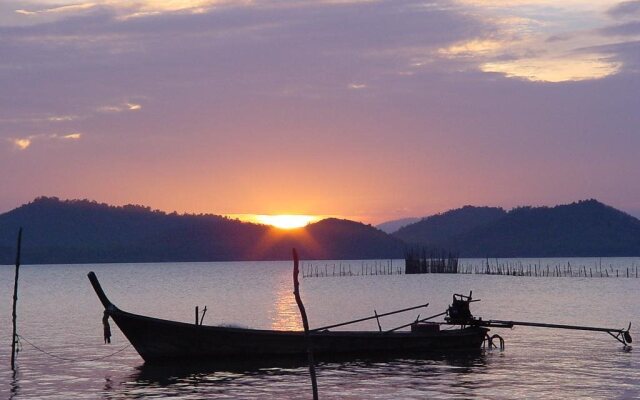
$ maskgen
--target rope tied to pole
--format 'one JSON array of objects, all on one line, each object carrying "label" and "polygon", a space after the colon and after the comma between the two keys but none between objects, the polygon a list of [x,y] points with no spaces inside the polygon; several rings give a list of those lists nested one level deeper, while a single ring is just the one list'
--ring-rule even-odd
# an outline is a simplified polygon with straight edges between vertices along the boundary
[{"label": "rope tied to pole", "polygon": [[131,346],[129,343],[116,351],[106,355],[94,358],[88,359],[71,358],[59,356],[41,348],[24,337],[18,334],[17,337],[25,342],[36,350],[41,352],[53,358],[57,359],[61,361],[70,362],[89,362],[102,360],[113,356],[118,354],[122,352],[126,349]]},{"label": "rope tied to pole", "polygon": [[17,334],[16,333],[15,342],[16,347],[15,351],[16,355],[23,349],[22,343],[20,340],[20,336]]},{"label": "rope tied to pole", "polygon": [[109,313],[105,310],[103,314],[102,322],[103,326],[104,340],[105,344],[110,344],[111,342],[111,331],[110,326],[108,321],[109,317]]}]

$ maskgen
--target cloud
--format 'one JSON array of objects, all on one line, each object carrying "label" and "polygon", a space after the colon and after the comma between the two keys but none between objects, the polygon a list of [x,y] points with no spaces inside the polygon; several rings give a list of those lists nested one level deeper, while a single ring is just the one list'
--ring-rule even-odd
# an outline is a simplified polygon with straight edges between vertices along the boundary
[{"label": "cloud", "polygon": [[32,140],[31,138],[12,138],[8,140],[19,150],[24,150],[28,148],[31,144]]},{"label": "cloud", "polygon": [[500,41],[491,39],[474,39],[454,44],[446,48],[442,48],[438,50],[439,54],[446,57],[474,57],[480,55],[494,54],[500,49],[504,48],[504,43]]},{"label": "cloud", "polygon": [[572,36],[568,34],[555,34],[557,35],[552,35],[548,37],[545,41],[548,43],[559,42],[566,41],[572,39]]},{"label": "cloud", "polygon": [[618,18],[627,18],[636,16],[640,16],[640,0],[634,0],[628,1],[621,2],[612,7],[607,10],[607,12],[610,16]]},{"label": "cloud", "polygon": [[103,113],[117,113],[125,111],[137,111],[142,109],[142,105],[137,103],[129,102],[125,102],[120,104],[110,105],[101,106],[97,108],[97,111]]},{"label": "cloud", "polygon": [[0,123],[23,124],[27,123],[36,124],[40,124],[50,122],[56,123],[63,122],[68,122],[77,120],[83,118],[78,115],[58,115],[47,113],[43,113],[45,114],[39,115],[16,116],[5,118],[0,118]]},{"label": "cloud", "polygon": [[591,53],[608,54],[608,58],[620,64],[633,80],[640,81],[637,76],[640,76],[640,40],[632,40],[630,41],[618,42],[602,45],[585,47],[577,50],[577,53],[587,54]]},{"label": "cloud", "polygon": [[364,89],[368,87],[366,84],[360,83],[350,83],[348,86],[349,89],[354,90],[359,90]]},{"label": "cloud", "polygon": [[640,35],[640,21],[633,21],[625,23],[614,25],[603,28],[599,30],[600,33],[607,36],[635,36]]},{"label": "cloud", "polygon": [[46,117],[47,121],[56,122],[60,122],[73,121],[79,119],[80,117],[76,115],[53,115],[53,116]]},{"label": "cloud", "polygon": [[[327,203],[322,213],[356,212],[360,204],[370,210],[387,201],[417,210],[438,200],[444,210],[453,201],[496,203],[497,197],[532,196],[570,192],[582,182],[587,191],[599,185],[616,191],[611,176],[632,176],[640,169],[637,100],[640,83],[638,76],[638,46],[618,43],[625,39],[596,32],[614,21],[594,2],[529,1],[526,7],[496,0],[475,2],[406,0],[331,3],[315,1],[279,0],[162,11],[129,1],[113,7],[100,0],[97,7],[20,16],[13,9],[36,11],[52,7],[30,2],[8,9],[4,0],[0,2],[0,88],[12,96],[0,96],[0,118],[37,117],[40,121],[0,122],[0,142],[13,132],[90,132],[97,146],[86,146],[77,155],[84,167],[64,169],[66,153],[45,152],[15,174],[21,185],[7,185],[8,174],[0,175],[2,186],[18,186],[22,197],[55,184],[57,188],[116,196],[114,189],[103,182],[115,182],[135,201],[166,201],[169,192],[192,193],[180,201],[196,198],[212,210],[236,206],[252,212],[248,199],[269,201],[277,186],[280,204],[297,199],[315,206],[329,198],[322,193],[346,193],[343,202],[353,201],[354,209],[342,211]],[[14,136],[31,150],[42,150],[75,140]],[[629,198],[640,198],[640,187],[620,184]],[[45,120],[64,115],[78,116],[82,124],[70,121]],[[9,157],[0,157],[0,170],[10,170]],[[440,188],[426,196],[423,187]],[[287,148],[287,157],[272,157]],[[256,183],[256,170],[265,176]]]},{"label": "cloud", "polygon": [[95,7],[98,5],[95,3],[82,3],[78,4],[74,4],[54,7],[40,9],[31,11],[23,9],[16,9],[14,13],[23,15],[32,16],[40,14],[50,14],[73,13],[90,9]]},{"label": "cloud", "polygon": [[67,139],[76,140],[81,138],[82,134],[80,133],[72,133],[64,135],[58,137],[62,139]]},{"label": "cloud", "polygon": [[[441,8],[414,9],[423,2],[402,0],[397,2],[343,2],[339,4],[284,2],[260,2],[260,6],[228,6],[199,14],[171,13],[148,18],[119,20],[117,14],[98,6],[87,15],[69,17],[64,21],[17,28],[0,28],[4,40],[0,44],[0,53],[11,55],[0,60],[0,80],[7,79],[8,89],[22,97],[20,101],[33,103],[33,98],[42,99],[31,107],[52,108],[57,104],[46,93],[63,91],[70,104],[95,104],[97,98],[130,98],[128,93],[162,97],[191,88],[195,90],[233,91],[234,97],[258,93],[276,95],[288,88],[308,87],[315,97],[338,93],[357,71],[367,71],[361,76],[368,82],[390,73],[395,74],[410,67],[413,56],[401,49],[421,49],[422,54],[464,39],[469,29],[482,30],[484,25],[469,16]],[[136,101],[96,106],[93,112],[110,113],[140,110],[144,105]],[[57,80],[43,78],[54,73]],[[7,73],[14,70],[9,80]]]},{"label": "cloud", "polygon": [[567,56],[563,58],[547,58],[522,59],[500,62],[489,62],[482,65],[481,69],[486,72],[494,72],[501,73],[508,77],[524,78],[531,81],[550,82],[554,82],[577,81],[599,79],[612,75],[618,72],[621,67],[621,63],[613,61],[602,55],[596,54],[589,54],[581,56]]},{"label": "cloud", "polygon": [[40,134],[30,135],[25,137],[15,138],[9,138],[8,140],[16,149],[21,150],[25,150],[31,146],[34,142],[53,141],[68,141],[79,140],[84,134],[77,132],[72,133],[64,134]]},{"label": "cloud", "polygon": [[604,28],[608,18],[603,18],[603,14],[629,17],[639,7],[640,1],[625,2],[607,10],[589,0],[572,0],[560,2],[549,0],[515,0],[511,1],[459,0],[470,7],[470,11],[489,23],[493,23],[495,28],[490,34],[453,44],[438,50],[440,56],[468,63],[466,68],[458,68],[463,71],[475,68],[487,72],[499,72],[509,78],[523,78],[533,82],[557,82],[583,80],[597,80],[619,74],[633,72],[634,66],[627,68],[626,61],[612,53],[599,53],[585,54],[581,49],[588,46],[605,46],[613,44],[614,36],[636,36],[638,29],[636,21]]},{"label": "cloud", "polygon": [[[102,0],[95,2],[76,3],[70,0],[59,0],[59,4],[66,1],[72,4],[60,5],[51,7],[44,3],[32,5],[33,10],[19,9],[13,10],[17,14],[30,16],[48,14],[72,14],[96,8],[101,8],[110,10],[117,14],[119,19],[156,16],[165,13],[185,12],[194,13],[205,13],[213,9],[224,7],[245,7],[249,6],[262,7],[274,7],[279,9],[304,6],[305,4],[296,0],[280,0],[276,1],[268,0]],[[372,3],[378,2],[380,0],[317,0],[315,4],[333,6],[343,6]]]},{"label": "cloud", "polygon": [[[157,16],[166,13],[177,13],[181,12],[192,13],[204,13],[214,8],[233,6],[237,7],[257,3],[252,0],[104,0],[80,3],[63,0],[58,3],[63,5],[50,6],[47,2],[28,3],[30,9],[22,8],[14,9],[15,15],[32,18],[42,18],[42,21],[49,21],[71,16],[82,15],[95,10],[106,10],[115,14],[119,20]],[[71,4],[62,4],[66,1]],[[258,1],[263,4],[267,1]]]},{"label": "cloud", "polygon": [[[573,27],[559,31],[554,25],[559,17],[550,14],[551,1],[480,2],[471,0],[454,3],[435,1],[427,7],[420,1],[403,0],[395,2],[358,1],[301,2],[290,0],[227,1],[191,0],[122,2],[109,0],[41,9],[67,14],[75,10],[89,10],[91,14],[68,17],[64,23],[50,23],[17,30],[4,29],[8,42],[0,45],[0,51],[14,55],[0,65],[23,68],[25,64],[39,68],[54,69],[63,75],[81,77],[90,86],[89,75],[102,74],[105,79],[119,82],[115,88],[97,87],[104,92],[133,87],[140,93],[152,94],[167,85],[207,85],[224,76],[226,82],[243,82],[234,86],[237,93],[252,91],[272,94],[290,92],[287,88],[307,86],[318,95],[326,89],[343,87],[357,71],[372,85],[393,75],[411,78],[419,71],[503,71],[506,77],[522,76],[522,65],[553,65],[551,60],[570,60],[566,55],[595,37]],[[565,78],[598,79],[624,71],[615,65],[598,65],[588,70],[585,60],[578,60],[581,74],[557,73],[554,81]],[[99,114],[141,110],[142,104],[125,102],[97,107]],[[163,12],[150,18],[120,19],[125,8],[129,12]],[[553,8],[564,14],[571,5],[587,11],[586,2],[576,0]],[[576,17],[576,26],[593,23],[592,14],[585,12]],[[67,62],[60,61],[59,52],[70,55]],[[78,96],[86,96],[79,83],[76,89]],[[532,81],[548,80],[548,73],[545,78],[532,77]],[[197,9],[200,13],[175,12]],[[595,36],[596,44],[607,44]],[[528,76],[540,68],[529,68]],[[553,71],[567,70],[558,65]],[[521,71],[508,71],[513,67]]]}]

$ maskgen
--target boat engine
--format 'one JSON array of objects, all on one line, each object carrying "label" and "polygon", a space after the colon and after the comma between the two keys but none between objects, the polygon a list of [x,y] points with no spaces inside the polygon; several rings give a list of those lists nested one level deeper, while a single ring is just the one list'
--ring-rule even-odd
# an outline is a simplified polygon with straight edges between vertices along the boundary
[{"label": "boat engine", "polygon": [[478,300],[472,300],[472,291],[468,296],[459,294],[454,294],[452,304],[448,308],[445,319],[448,323],[460,325],[470,325],[477,321],[470,312],[470,303]]}]

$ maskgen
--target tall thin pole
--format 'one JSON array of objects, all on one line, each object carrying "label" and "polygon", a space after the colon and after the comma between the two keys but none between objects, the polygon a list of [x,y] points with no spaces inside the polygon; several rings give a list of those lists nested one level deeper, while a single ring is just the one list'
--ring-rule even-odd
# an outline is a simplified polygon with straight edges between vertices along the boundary
[{"label": "tall thin pole", "polygon": [[318,400],[318,392],[315,368],[315,365],[311,341],[309,335],[309,326],[305,308],[300,297],[298,276],[299,270],[299,261],[297,251],[293,249],[294,268],[293,272],[294,292],[295,299],[299,309],[303,323],[305,340],[306,340],[307,353],[308,357],[309,369],[312,383],[313,397],[314,400]]},{"label": "tall thin pole", "polygon": [[16,323],[17,317],[17,313],[16,309],[17,305],[17,296],[18,284],[20,261],[22,232],[22,228],[20,228],[18,233],[17,246],[16,260],[15,265],[15,279],[14,283],[13,306],[12,318],[13,324],[12,344],[11,359],[11,369],[15,372],[15,351],[17,340],[17,336],[16,332],[17,328]]}]

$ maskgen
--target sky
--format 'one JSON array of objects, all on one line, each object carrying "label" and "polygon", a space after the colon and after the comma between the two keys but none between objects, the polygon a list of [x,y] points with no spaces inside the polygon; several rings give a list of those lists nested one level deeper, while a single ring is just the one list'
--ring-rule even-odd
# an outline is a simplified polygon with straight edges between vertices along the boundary
[{"label": "sky", "polygon": [[458,0],[454,1],[376,0],[2,0],[0,10],[0,211],[6,211],[42,195],[71,199],[86,198],[112,204],[140,204],[167,211],[226,214],[296,214],[341,216],[371,223],[411,216],[423,216],[466,205],[552,205],[593,198],[640,216],[640,1],[576,0]]}]

